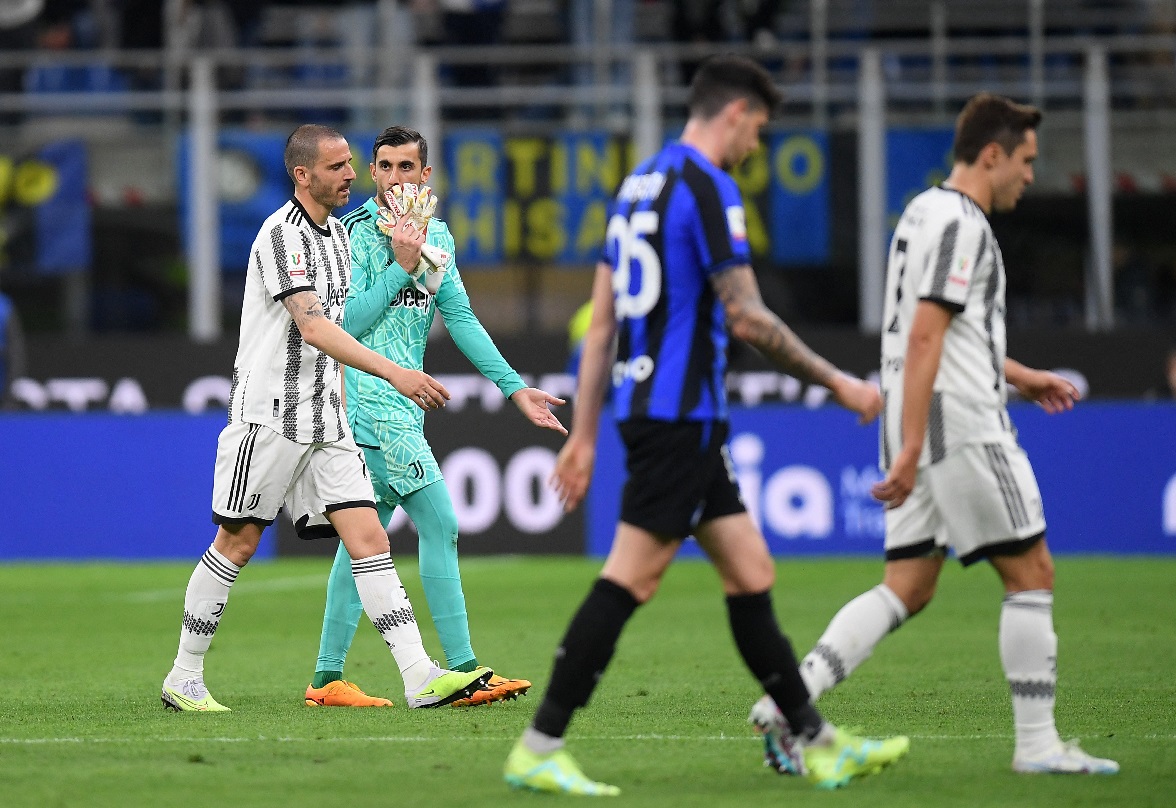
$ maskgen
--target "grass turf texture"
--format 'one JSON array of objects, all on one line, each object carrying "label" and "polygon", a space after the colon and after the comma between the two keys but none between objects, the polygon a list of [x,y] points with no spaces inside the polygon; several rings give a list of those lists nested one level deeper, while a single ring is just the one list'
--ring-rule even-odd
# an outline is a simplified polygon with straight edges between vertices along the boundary
[{"label": "grass turf texture", "polygon": [[[253,564],[240,578],[208,658],[206,676],[213,694],[235,712],[218,715],[173,714],[162,710],[158,690],[175,652],[184,587],[193,565],[0,565],[0,612],[4,617],[0,678],[5,686],[0,716],[0,804],[18,806],[554,805],[560,798],[510,792],[500,777],[506,752],[534,711],[549,675],[553,649],[600,564],[582,559],[465,559],[462,569],[476,648],[483,662],[536,682],[531,695],[514,702],[470,709],[407,710],[398,673],[383,643],[365,618],[352,649],[346,676],[398,703],[392,710],[311,709],[301,703],[315,661],[328,559]],[[762,769],[759,746],[744,720],[758,689],[734,653],[716,575],[702,562],[676,562],[657,597],[632,619],[592,705],[572,722],[568,745],[591,777],[622,786],[621,804],[633,806],[819,805],[890,806],[1170,806],[1176,789],[1176,651],[1173,559],[1059,559],[1055,621],[1060,639],[1059,727],[1064,737],[1080,737],[1089,752],[1121,761],[1122,774],[1104,778],[1013,775],[1011,713],[996,647],[1001,591],[991,571],[947,566],[937,599],[926,612],[888,639],[856,675],[819,703],[830,720],[876,733],[911,735],[912,753],[892,769],[832,794]],[[780,620],[803,655],[842,603],[877,582],[882,566],[874,560],[782,562],[774,599]],[[426,646],[440,654],[412,562],[399,569],[422,618]]]}]

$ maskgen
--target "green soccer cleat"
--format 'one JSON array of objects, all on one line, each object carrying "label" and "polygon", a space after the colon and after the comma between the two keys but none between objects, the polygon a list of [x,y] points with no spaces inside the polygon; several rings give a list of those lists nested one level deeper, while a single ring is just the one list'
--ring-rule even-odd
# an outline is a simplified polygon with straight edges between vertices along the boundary
[{"label": "green soccer cleat", "polygon": [[853,778],[874,774],[904,756],[909,750],[909,738],[901,736],[878,740],[862,738],[851,734],[841,729],[836,729],[833,742],[828,746],[807,745],[804,749],[804,758],[808,779],[821,789],[834,789],[845,785]]},{"label": "green soccer cleat", "polygon": [[406,695],[406,703],[411,708],[431,708],[448,704],[459,699],[470,697],[473,693],[482,688],[493,674],[492,670],[486,667],[480,667],[470,672],[451,671],[442,669],[434,664],[423,688],[414,695]]},{"label": "green soccer cleat", "polygon": [[590,780],[583,773],[568,751],[562,748],[545,755],[536,754],[528,749],[520,738],[509,755],[504,768],[504,780],[513,788],[540,792],[559,793],[583,796],[617,796],[621,793],[618,787]]},{"label": "green soccer cleat", "polygon": [[161,698],[164,708],[178,712],[231,712],[230,708],[222,705],[215,700],[208,691],[201,676],[180,680],[171,684],[166,679],[162,687]]}]

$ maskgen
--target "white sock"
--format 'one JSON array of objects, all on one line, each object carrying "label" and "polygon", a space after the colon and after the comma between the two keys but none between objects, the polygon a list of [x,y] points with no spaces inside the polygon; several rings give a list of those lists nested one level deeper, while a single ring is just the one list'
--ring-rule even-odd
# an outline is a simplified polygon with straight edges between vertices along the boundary
[{"label": "white sock", "polygon": [[187,586],[184,603],[184,612],[178,652],[168,680],[172,682],[201,675],[203,670],[204,658],[223,614],[231,587],[241,570],[211,545],[194,569]]},{"label": "white sock", "polygon": [[846,604],[833,618],[814,648],[804,659],[800,667],[800,672],[813,702],[844,679],[869,657],[875,647],[886,635],[899,627],[909,616],[905,606],[895,593],[882,583]]},{"label": "white sock", "polygon": [[401,672],[406,694],[414,695],[424,686],[433,663],[426,653],[412,607],[388,552],[374,556],[352,560],[351,565],[356,584],[365,613],[380,632],[391,651]]},{"label": "white sock", "polygon": [[999,627],[999,645],[1002,664],[1011,689],[1016,739],[1015,757],[1031,757],[1047,752],[1060,742],[1054,721],[1057,639],[1053,629],[1052,612],[1053,594],[1048,590],[1030,590],[1007,594],[1003,601]]},{"label": "white sock", "polygon": [[556,751],[565,745],[564,739],[546,735],[529,725],[525,730],[522,737],[523,744],[533,753],[545,755]]}]

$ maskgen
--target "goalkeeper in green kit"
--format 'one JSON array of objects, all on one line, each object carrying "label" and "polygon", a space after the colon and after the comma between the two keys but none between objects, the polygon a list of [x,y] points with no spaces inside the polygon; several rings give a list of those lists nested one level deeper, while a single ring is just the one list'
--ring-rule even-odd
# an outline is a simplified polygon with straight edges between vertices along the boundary
[{"label": "goalkeeper in green kit", "polygon": [[[444,221],[430,217],[437,203],[426,183],[430,175],[426,140],[412,129],[396,126],[384,130],[375,140],[370,171],[376,187],[375,197],[342,219],[350,237],[351,279],[344,309],[344,329],[364,345],[407,368],[421,369],[429,331],[438,308],[458,348],[533,424],[568,434],[547,406],[566,403],[541,390],[528,387],[504,359],[473,313],[454,260],[454,241]],[[471,644],[457,557],[458,524],[446,485],[423,431],[424,412],[413,402],[370,375],[348,367],[345,374],[347,419],[366,458],[382,524],[387,525],[396,507],[403,507],[418,529],[420,579],[450,670],[471,671],[480,666]],[[340,546],[329,578],[323,629],[314,680],[305,693],[307,706],[392,706],[389,700],[366,695],[342,676],[346,655],[363,612],[346,551]],[[453,704],[461,707],[510,699],[527,692],[530,681],[493,675],[482,690]]]}]

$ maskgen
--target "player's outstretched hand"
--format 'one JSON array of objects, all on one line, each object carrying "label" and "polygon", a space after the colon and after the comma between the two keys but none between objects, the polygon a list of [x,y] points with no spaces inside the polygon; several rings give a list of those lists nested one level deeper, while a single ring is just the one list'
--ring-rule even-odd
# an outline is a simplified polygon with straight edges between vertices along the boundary
[{"label": "player's outstretched hand", "polygon": [[516,405],[525,417],[537,426],[554,430],[564,435],[568,434],[567,430],[549,409],[548,405],[560,406],[566,404],[565,400],[556,397],[540,389],[528,387],[517,391],[511,395],[511,399]]},{"label": "player's outstretched hand", "polygon": [[387,381],[399,392],[423,410],[427,411],[442,408],[450,397],[449,392],[442,384],[424,372],[395,366],[395,370],[386,377]]},{"label": "player's outstretched hand", "polygon": [[886,504],[886,508],[896,508],[902,505],[911,493],[915,484],[920,451],[904,448],[895,459],[886,478],[872,487],[871,492],[876,499]]},{"label": "player's outstretched hand", "polygon": [[880,391],[875,384],[841,373],[830,387],[835,402],[858,414],[858,423],[862,425],[869,424],[877,418],[883,406]]},{"label": "player's outstretched hand", "polygon": [[562,501],[566,512],[574,510],[584,498],[591,478],[594,463],[595,447],[591,441],[581,441],[573,436],[567,442],[558,455],[555,468],[549,482]]},{"label": "player's outstretched hand", "polygon": [[1034,401],[1043,407],[1047,413],[1056,414],[1073,409],[1074,403],[1081,398],[1081,393],[1075,385],[1063,376],[1049,371],[1038,370],[1026,374],[1017,386],[1018,391],[1027,399]]}]

